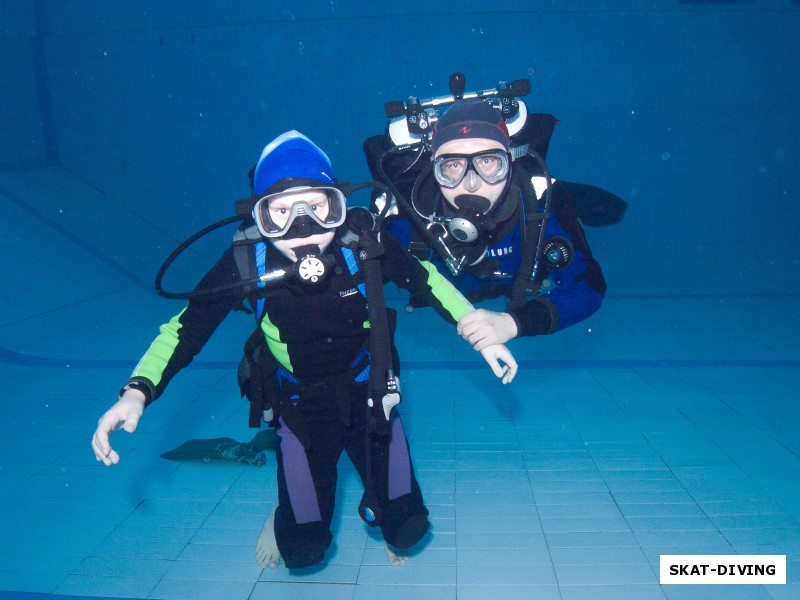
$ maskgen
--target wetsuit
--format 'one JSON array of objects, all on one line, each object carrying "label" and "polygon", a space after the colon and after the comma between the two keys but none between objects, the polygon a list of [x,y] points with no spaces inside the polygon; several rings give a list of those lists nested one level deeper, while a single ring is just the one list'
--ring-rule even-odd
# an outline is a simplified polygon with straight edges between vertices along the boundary
[{"label": "wetsuit", "polygon": [[[259,324],[276,363],[280,399],[277,420],[280,444],[277,452],[279,503],[275,518],[275,532],[279,550],[287,567],[304,567],[321,561],[332,538],[330,531],[336,489],[336,464],[344,449],[367,486],[365,460],[367,382],[369,370],[367,301],[362,292],[363,278],[347,250],[334,245],[328,250],[337,260],[328,277],[312,290],[293,280],[261,292],[265,307]],[[389,435],[371,437],[372,482],[382,516],[380,526],[385,540],[397,548],[407,548],[418,542],[428,529],[427,513],[414,473],[404,432],[397,410],[393,410],[388,425]],[[228,313],[241,305],[245,291],[193,298],[185,309],[165,324],[134,372],[128,384],[144,391],[148,403],[162,394],[170,379],[191,361]],[[383,277],[414,293],[422,293],[447,320],[454,322],[474,309],[435,269],[412,258],[398,241],[384,232],[382,238],[385,254],[381,261]],[[204,288],[224,285],[240,277],[231,251],[226,252],[198,286]],[[267,243],[267,264],[276,267],[287,265],[287,260]]]},{"label": "wetsuit", "polygon": [[[553,183],[551,213],[547,222],[545,240],[559,236],[567,239],[573,248],[571,262],[563,268],[553,268],[543,260],[536,278],[540,291],[523,305],[506,310],[516,320],[519,336],[528,336],[550,334],[570,326],[588,317],[598,310],[606,290],[606,283],[599,265],[593,257],[580,221],[565,192],[557,181]],[[531,174],[515,165],[514,181],[501,202],[509,202],[511,194],[518,195],[517,210],[506,220],[498,225],[494,233],[487,240],[487,253],[485,258],[473,266],[468,266],[456,277],[451,276],[436,253],[432,253],[430,258],[463,294],[473,302],[503,296],[510,296],[515,277],[519,271],[524,244],[536,244],[538,240],[538,226],[528,233],[526,241],[521,234],[521,218],[529,206],[540,213],[545,185],[543,177],[533,178]],[[397,238],[409,248],[412,244],[412,227],[410,221],[400,218],[391,220],[388,227]],[[412,298],[412,305],[425,305],[425,298]],[[443,206],[443,199],[438,191],[431,192],[429,187],[427,192],[438,194],[438,206]],[[530,202],[531,196],[536,196],[536,202]]]}]

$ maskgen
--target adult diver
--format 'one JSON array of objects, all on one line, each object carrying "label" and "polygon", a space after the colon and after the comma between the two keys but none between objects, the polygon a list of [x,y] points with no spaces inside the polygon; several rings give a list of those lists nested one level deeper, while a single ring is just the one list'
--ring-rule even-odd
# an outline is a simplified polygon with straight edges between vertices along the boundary
[{"label": "adult diver", "polygon": [[[529,113],[520,97],[531,90],[527,79],[500,85],[495,89],[464,94],[464,75],[454,72],[450,82],[451,95],[423,101],[411,97],[408,103],[387,103],[386,112],[390,119],[386,135],[368,138],[363,146],[372,175],[392,190],[387,228],[421,260],[434,262],[472,302],[507,296],[505,311],[480,309],[460,319],[457,330],[476,350],[517,337],[552,334],[584,320],[599,309],[607,287],[603,274],[589,247],[581,220],[597,226],[620,222],[627,205],[622,199],[597,187],[554,180],[544,160],[556,119],[550,115]],[[408,307],[425,306],[426,298],[411,295]],[[386,195],[375,198],[376,207],[385,208]]]}]

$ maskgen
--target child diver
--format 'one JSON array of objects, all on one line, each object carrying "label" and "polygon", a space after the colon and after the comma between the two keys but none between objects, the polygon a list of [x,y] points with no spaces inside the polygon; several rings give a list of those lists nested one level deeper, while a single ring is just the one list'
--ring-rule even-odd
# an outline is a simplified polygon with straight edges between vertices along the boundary
[{"label": "child diver", "polygon": [[[258,337],[272,366],[262,382],[270,399],[263,406],[265,418],[276,428],[279,439],[277,454],[278,502],[264,526],[256,551],[259,564],[276,568],[281,557],[288,568],[306,567],[321,562],[333,538],[330,529],[334,508],[338,459],[344,450],[358,472],[366,491],[359,511],[369,524],[380,527],[392,563],[403,562],[403,551],[417,544],[429,529],[428,514],[413,469],[407,440],[397,409],[397,355],[387,335],[386,391],[382,397],[374,391],[380,345],[375,343],[378,323],[388,315],[384,304],[369,299],[363,290],[369,283],[366,253],[347,244],[348,213],[344,193],[335,186],[329,159],[311,140],[293,130],[278,137],[265,147],[253,173],[254,201],[251,217],[238,232],[256,231],[246,255],[259,264],[258,271],[296,273],[269,285],[237,286],[248,269],[235,247],[229,248],[196,288],[213,292],[193,295],[184,309],[163,326],[120,393],[119,399],[100,419],[91,444],[97,460],[108,466],[120,462],[108,438],[117,429],[134,432],[146,406],[162,395],[171,378],[193,359],[228,313],[247,300],[256,311]],[[382,282],[389,280],[415,294],[424,294],[435,309],[452,324],[474,310],[470,303],[432,267],[425,267],[387,232],[380,232],[379,260]],[[512,381],[518,366],[508,349],[497,343],[480,352],[503,384]]]}]

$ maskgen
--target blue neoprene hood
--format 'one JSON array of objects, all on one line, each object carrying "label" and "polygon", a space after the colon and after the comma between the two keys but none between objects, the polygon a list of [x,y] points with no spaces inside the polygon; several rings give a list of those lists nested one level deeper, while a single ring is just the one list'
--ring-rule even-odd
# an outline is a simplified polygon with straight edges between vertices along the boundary
[{"label": "blue neoprene hood", "polygon": [[318,181],[325,185],[334,185],[332,167],[328,156],[309,139],[302,134],[294,130],[285,133],[278,137],[265,147],[255,168],[253,179],[253,189],[256,194],[262,194],[275,183],[283,179],[301,179]]}]

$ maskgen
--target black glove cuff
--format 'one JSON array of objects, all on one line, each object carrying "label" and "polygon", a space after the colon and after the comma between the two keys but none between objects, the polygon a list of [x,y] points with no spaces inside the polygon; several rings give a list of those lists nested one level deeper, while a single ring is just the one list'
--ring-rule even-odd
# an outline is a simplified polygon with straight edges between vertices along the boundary
[{"label": "black glove cuff", "polygon": [[145,397],[145,408],[154,400],[154,386],[148,381],[143,378],[132,378],[119,392],[120,398],[124,392],[129,389],[134,389],[143,393]]},{"label": "black glove cuff", "polygon": [[535,298],[520,307],[506,311],[517,321],[518,337],[527,336],[544,335],[552,333],[556,329],[558,321],[558,311],[551,301],[545,298]]}]

